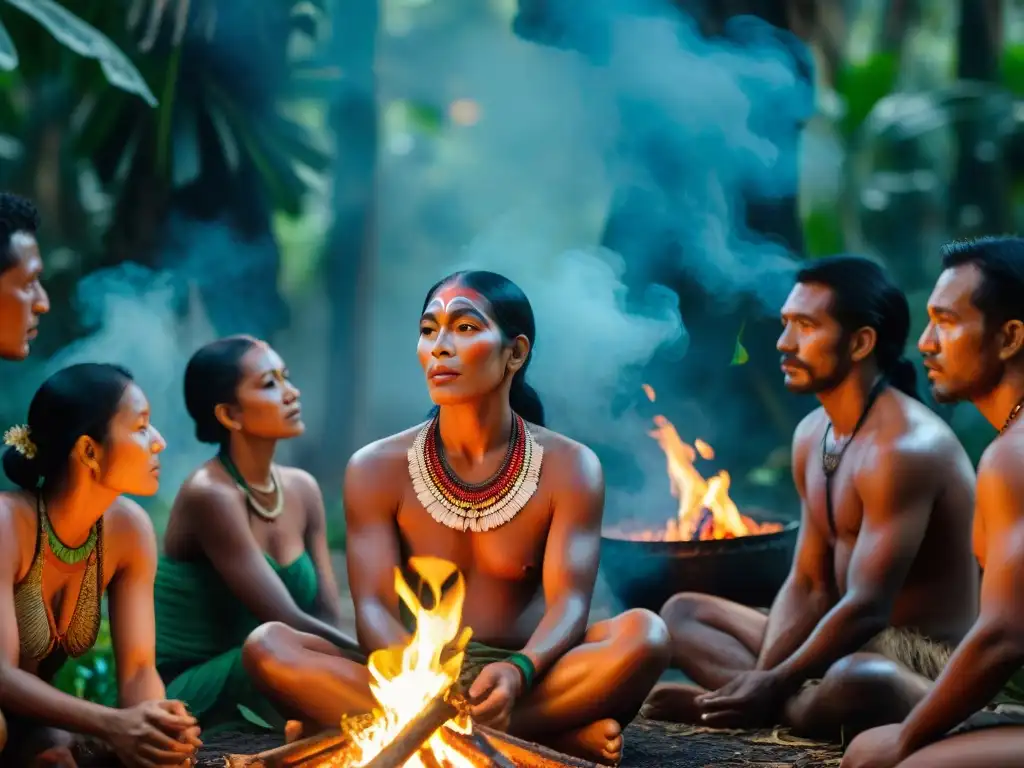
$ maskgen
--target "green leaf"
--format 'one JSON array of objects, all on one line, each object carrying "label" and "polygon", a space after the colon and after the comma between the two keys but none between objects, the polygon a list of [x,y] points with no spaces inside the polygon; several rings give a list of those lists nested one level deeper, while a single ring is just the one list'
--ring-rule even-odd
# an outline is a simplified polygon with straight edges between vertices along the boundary
[{"label": "green leaf", "polygon": [[844,248],[845,240],[840,211],[836,208],[821,208],[811,209],[802,222],[806,253],[812,258],[818,258],[842,252]]},{"label": "green leaf", "polygon": [[105,76],[112,85],[141,97],[152,107],[158,103],[141,74],[123,52],[104,34],[52,0],[5,0],[10,4],[37,20],[54,38],[73,51],[84,57],[98,60]]},{"label": "green leaf", "polygon": [[403,114],[410,127],[428,135],[437,135],[444,128],[445,118],[443,111],[435,105],[416,102],[405,101],[400,103]]},{"label": "green leaf", "polygon": [[264,130],[269,141],[296,161],[317,172],[325,172],[330,164],[330,154],[318,141],[316,135],[305,126],[287,119],[279,115],[275,115],[264,120]]},{"label": "green leaf", "polygon": [[848,138],[853,135],[880,100],[894,91],[899,73],[899,60],[895,54],[888,52],[880,52],[859,63],[845,65],[837,72],[835,90],[844,100],[847,109],[841,123],[842,133]]},{"label": "green leaf", "polygon": [[327,61],[318,59],[310,59],[298,62],[292,65],[287,91],[290,98],[297,100],[308,99],[312,100],[333,99],[338,92],[339,86],[342,81],[342,71],[340,67]]},{"label": "green leaf", "polygon": [[273,726],[249,708],[241,704],[236,704],[237,708],[245,720],[254,725],[267,730],[273,730]]},{"label": "green leaf", "polygon": [[1002,83],[1010,92],[1018,97],[1024,95],[1024,44],[1010,44],[1005,48],[1000,62]]},{"label": "green leaf", "polygon": [[745,327],[745,321],[741,326],[736,338],[734,352],[730,365],[743,365],[749,361],[749,354],[742,343],[742,337]]},{"label": "green leaf", "polygon": [[19,60],[17,50],[8,32],[0,21],[0,70],[10,71],[17,68]]}]

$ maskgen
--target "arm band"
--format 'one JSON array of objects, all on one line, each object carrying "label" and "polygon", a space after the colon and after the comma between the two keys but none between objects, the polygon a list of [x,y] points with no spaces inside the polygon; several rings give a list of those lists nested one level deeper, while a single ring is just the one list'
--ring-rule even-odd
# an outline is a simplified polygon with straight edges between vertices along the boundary
[{"label": "arm band", "polygon": [[523,676],[524,682],[524,688],[529,691],[532,687],[536,676],[536,669],[534,664],[530,658],[524,654],[516,652],[511,655],[505,660],[519,669]]}]

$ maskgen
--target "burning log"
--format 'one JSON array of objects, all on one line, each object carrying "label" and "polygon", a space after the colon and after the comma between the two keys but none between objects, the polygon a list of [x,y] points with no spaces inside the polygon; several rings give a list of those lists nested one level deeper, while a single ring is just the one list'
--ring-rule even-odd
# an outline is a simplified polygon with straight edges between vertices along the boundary
[{"label": "burning log", "polygon": [[497,751],[519,768],[603,768],[596,763],[563,754],[539,744],[528,741],[482,726],[474,726],[474,732],[482,736]]},{"label": "burning log", "polygon": [[458,713],[458,708],[445,695],[434,699],[419,715],[412,719],[376,757],[366,764],[365,768],[401,768],[408,759],[412,757],[437,730],[441,728]]}]

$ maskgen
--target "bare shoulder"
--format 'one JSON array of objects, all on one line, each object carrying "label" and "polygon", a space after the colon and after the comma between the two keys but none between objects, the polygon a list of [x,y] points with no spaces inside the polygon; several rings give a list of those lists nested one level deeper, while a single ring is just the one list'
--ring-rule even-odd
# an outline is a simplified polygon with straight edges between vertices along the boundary
[{"label": "bare shoulder", "polygon": [[21,543],[27,541],[35,541],[38,525],[34,500],[31,495],[23,491],[0,492],[0,552],[6,558],[16,558],[19,562],[14,564],[16,572],[20,571],[20,553],[23,549]]},{"label": "bare shoulder", "polygon": [[352,521],[365,515],[375,516],[396,511],[400,503],[408,473],[408,452],[423,424],[373,442],[357,450],[349,460],[345,471],[343,495],[346,518]]},{"label": "bare shoulder", "polygon": [[800,456],[805,457],[807,452],[816,440],[820,439],[820,433],[826,421],[825,410],[821,407],[817,407],[801,419],[793,433],[792,448],[794,457]]},{"label": "bare shoulder", "polygon": [[233,483],[228,482],[224,471],[211,461],[200,466],[183,482],[175,499],[174,512],[191,517],[218,509],[236,507],[242,502],[237,489]]},{"label": "bare shoulder", "polygon": [[25,491],[12,491],[10,492],[0,492],[0,525],[4,526],[7,532],[13,532],[20,538],[25,535],[34,537],[38,523],[35,500],[32,495]]},{"label": "bare shoulder", "polygon": [[364,446],[355,452],[349,460],[346,470],[346,485],[351,481],[358,481],[367,476],[377,478],[383,473],[388,474],[406,469],[408,460],[408,451],[424,424],[420,424],[401,432],[379,439]]},{"label": "bare shoulder", "polygon": [[294,488],[300,492],[304,500],[308,502],[322,502],[323,496],[319,484],[310,472],[296,467],[278,466],[281,478],[285,487]]},{"label": "bare shoulder", "polygon": [[551,430],[531,424],[530,431],[544,450],[542,473],[554,478],[556,488],[597,493],[603,493],[604,487],[603,470],[600,461],[592,449],[581,443]]},{"label": "bare shoulder", "polygon": [[119,496],[103,516],[103,526],[104,546],[109,547],[113,546],[119,554],[156,553],[156,534],[150,516],[136,501]]},{"label": "bare shoulder", "polygon": [[885,415],[885,426],[879,431],[880,439],[876,446],[876,461],[908,462],[927,471],[969,469],[970,461],[965,450],[953,431],[938,415],[922,403],[901,393],[895,393],[892,407]]},{"label": "bare shoulder", "polygon": [[1009,430],[1006,434],[993,441],[985,450],[978,464],[978,478],[979,486],[997,484],[1001,486],[1024,492],[1024,482],[1020,470],[1024,462],[1024,435]]}]

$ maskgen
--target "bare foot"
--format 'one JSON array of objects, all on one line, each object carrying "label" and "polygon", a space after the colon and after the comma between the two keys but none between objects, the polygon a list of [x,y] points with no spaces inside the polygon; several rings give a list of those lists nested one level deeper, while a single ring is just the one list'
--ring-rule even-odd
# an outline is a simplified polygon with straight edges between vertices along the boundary
[{"label": "bare foot", "polygon": [[545,739],[545,744],[551,748],[569,755],[606,765],[616,766],[621,762],[623,747],[623,737],[621,725],[614,719],[600,720],[578,729]]},{"label": "bare foot", "polygon": [[671,722],[695,724],[701,724],[701,713],[694,700],[696,696],[703,694],[706,690],[694,685],[679,683],[664,683],[656,686],[649,695],[640,711],[641,716],[650,719]]},{"label": "bare foot", "polygon": [[304,727],[302,722],[298,720],[287,720],[285,727],[285,743],[289,744],[302,738],[304,730]]}]

